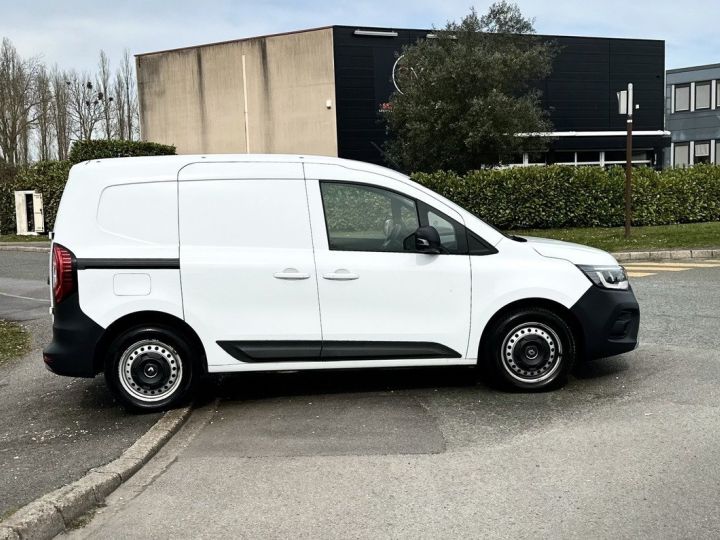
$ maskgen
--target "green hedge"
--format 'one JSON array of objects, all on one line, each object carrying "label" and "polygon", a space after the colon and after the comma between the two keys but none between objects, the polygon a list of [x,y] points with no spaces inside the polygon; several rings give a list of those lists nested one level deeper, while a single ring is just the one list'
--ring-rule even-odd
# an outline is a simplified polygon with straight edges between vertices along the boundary
[{"label": "green hedge", "polygon": [[11,189],[14,184],[17,173],[17,168],[9,165],[0,160],[0,234],[6,234],[15,233],[15,220],[14,197]]},{"label": "green hedge", "polygon": [[[550,166],[474,171],[462,176],[449,172],[413,174],[413,179],[454,201],[483,219],[502,229],[583,227],[615,227],[624,224],[624,171],[618,167],[607,170],[596,167]],[[720,221],[720,166],[699,165],[688,169],[670,169],[660,172],[647,168],[635,169],[633,179],[633,224],[638,226]],[[47,230],[52,230],[59,202],[72,161],[49,161],[18,169],[0,163],[0,234],[15,233],[14,190],[36,190],[43,194]],[[150,152],[158,149],[152,143],[141,143],[151,145]],[[371,220],[371,212],[363,210]],[[137,143],[130,143],[138,151]]]},{"label": "green hedge", "polygon": [[175,146],[143,141],[111,140],[91,140],[87,141],[76,141],[72,147],[69,156],[69,160],[74,164],[89,160],[98,159],[122,157],[175,155],[176,151]]},{"label": "green hedge", "polygon": [[58,207],[63,190],[67,180],[69,171],[72,165],[69,161],[43,161],[27,167],[17,169],[13,174],[3,178],[0,182],[0,234],[12,234],[16,233],[15,212],[14,191],[27,190],[34,190],[42,193],[45,218],[46,231],[52,230],[54,225]]},{"label": "green hedge", "polygon": [[[462,176],[451,172],[419,173],[412,176],[414,180],[443,195],[485,220],[502,229],[584,227],[614,227],[624,224],[624,170],[618,166],[607,170],[596,167],[547,166],[474,171]],[[720,167],[709,165],[700,165],[687,169],[670,169],[659,172],[648,168],[635,168],[633,176],[633,224],[638,226],[715,221],[720,221]]]}]

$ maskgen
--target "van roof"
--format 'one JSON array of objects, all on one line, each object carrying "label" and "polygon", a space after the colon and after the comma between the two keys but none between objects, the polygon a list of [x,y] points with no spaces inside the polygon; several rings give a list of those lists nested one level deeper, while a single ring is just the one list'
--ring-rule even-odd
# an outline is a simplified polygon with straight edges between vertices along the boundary
[{"label": "van roof", "polygon": [[180,169],[187,165],[196,163],[240,162],[253,163],[263,162],[274,163],[307,163],[337,165],[358,170],[373,172],[387,176],[398,177],[405,177],[401,173],[377,165],[334,157],[310,155],[280,154],[199,154],[195,155],[180,155],[110,158],[85,161],[74,166],[81,167],[86,171],[97,168],[102,169],[104,180],[156,177],[174,178]]}]

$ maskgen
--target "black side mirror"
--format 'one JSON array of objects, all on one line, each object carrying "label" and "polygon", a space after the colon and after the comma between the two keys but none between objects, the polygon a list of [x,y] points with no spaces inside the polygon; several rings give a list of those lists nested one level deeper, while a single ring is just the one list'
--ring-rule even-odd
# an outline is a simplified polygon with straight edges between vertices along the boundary
[{"label": "black side mirror", "polygon": [[415,239],[415,249],[420,252],[432,254],[438,254],[442,252],[442,249],[439,232],[433,227],[429,226],[418,228],[414,235]]}]

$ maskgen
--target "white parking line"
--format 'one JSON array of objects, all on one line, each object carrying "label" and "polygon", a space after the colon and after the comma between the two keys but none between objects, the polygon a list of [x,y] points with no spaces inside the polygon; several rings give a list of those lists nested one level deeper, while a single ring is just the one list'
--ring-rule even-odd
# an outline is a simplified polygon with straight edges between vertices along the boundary
[{"label": "white parking line", "polygon": [[13,298],[33,301],[47,303],[49,305],[50,301],[46,299],[41,299],[16,295],[0,292],[0,296],[3,296]]}]

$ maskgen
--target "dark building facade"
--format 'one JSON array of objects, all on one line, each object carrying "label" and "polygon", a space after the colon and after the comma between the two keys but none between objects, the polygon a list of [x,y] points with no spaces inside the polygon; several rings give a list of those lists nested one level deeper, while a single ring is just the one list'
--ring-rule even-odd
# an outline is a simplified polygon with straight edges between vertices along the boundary
[{"label": "dark building facade", "polygon": [[[656,166],[662,164],[662,150],[668,143],[668,133],[664,132],[664,95],[665,41],[583,37],[545,36],[560,47],[549,78],[535,84],[542,92],[544,108],[549,111],[554,126],[553,141],[550,152],[541,156],[523,156],[524,162],[595,164],[625,163],[626,118],[618,113],[616,92],[626,88],[631,81],[634,85],[635,101],[641,107],[635,111],[634,163]],[[395,89],[392,78],[393,66],[404,45],[414,44],[418,39],[426,39],[431,31],[335,26],[333,30],[335,80],[337,108],[338,156],[370,162],[383,163],[381,149],[385,139],[385,131],[379,119],[379,110]]]},{"label": "dark building facade", "polygon": [[[393,72],[403,47],[434,36],[427,30],[333,26],[143,54],[136,56],[142,135],[149,140],[176,145],[178,153],[280,153],[329,155],[383,164],[383,146],[387,137],[380,112],[394,91]],[[664,132],[664,79],[665,47],[663,41],[554,36],[546,36],[560,47],[550,77],[537,83],[554,126],[551,150],[543,155],[518,157],[518,164],[557,163],[604,165],[625,163],[625,117],[618,114],[616,93],[632,81],[639,109],[635,112],[634,163],[659,166],[663,148],[670,145],[668,132]]]}]

